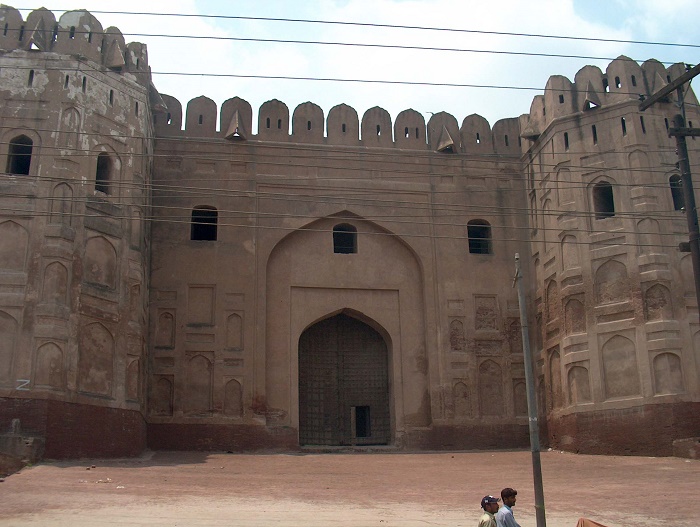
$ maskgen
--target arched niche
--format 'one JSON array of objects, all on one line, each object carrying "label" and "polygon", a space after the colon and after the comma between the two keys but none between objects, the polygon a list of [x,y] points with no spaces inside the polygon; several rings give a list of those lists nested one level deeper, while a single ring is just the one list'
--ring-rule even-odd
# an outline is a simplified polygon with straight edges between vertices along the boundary
[{"label": "arched niche", "polygon": [[563,269],[567,270],[580,268],[580,262],[579,249],[576,237],[572,235],[565,235],[561,241],[562,261]]},{"label": "arched niche", "polygon": [[63,112],[61,116],[61,122],[59,136],[59,146],[68,149],[74,149],[78,148],[79,142],[79,131],[81,128],[81,115],[79,110],[74,107],[68,107]]},{"label": "arched niche", "polygon": [[35,386],[40,387],[45,387],[57,390],[63,390],[65,386],[64,373],[64,364],[63,353],[60,347],[54,343],[49,342],[42,345],[37,349],[34,379]]},{"label": "arched niche", "polygon": [[242,386],[240,382],[234,379],[232,379],[225,384],[224,393],[224,415],[235,418],[239,418],[243,416],[243,397]]},{"label": "arched niche", "polygon": [[234,313],[227,317],[226,328],[226,348],[234,350],[243,350],[243,320],[240,314]]},{"label": "arched niche", "polygon": [[681,358],[675,353],[660,353],[653,358],[654,389],[657,395],[681,393],[685,391]]},{"label": "arched niche", "polygon": [[659,224],[657,220],[649,218],[644,218],[637,223],[637,230],[639,242],[639,254],[663,254],[662,243]]},{"label": "arched niche", "polygon": [[504,412],[504,402],[503,375],[501,366],[492,360],[488,359],[483,362],[479,365],[478,375],[479,389],[479,403],[480,415],[485,416],[502,416]]},{"label": "arched niche", "polygon": [[71,226],[73,219],[73,190],[71,186],[66,183],[60,183],[52,189],[51,204],[51,210],[49,220],[50,224]]},{"label": "arched niche", "polygon": [[585,333],[587,329],[585,305],[579,300],[575,298],[572,298],[567,300],[565,306],[565,330],[567,335]]},{"label": "arched niche", "polygon": [[561,307],[559,299],[559,292],[557,284],[555,280],[550,280],[547,285],[546,292],[547,323],[553,321],[559,318]]},{"label": "arched niche", "polygon": [[559,204],[562,205],[570,204],[575,202],[575,191],[571,176],[571,171],[567,168],[562,168],[557,171],[557,185]]},{"label": "arched niche", "polygon": [[116,290],[118,273],[117,256],[115,248],[107,239],[101,236],[96,236],[88,239],[85,248],[84,273],[84,281],[93,284],[102,286],[112,290]]},{"label": "arched niche", "polygon": [[572,406],[592,402],[589,375],[588,369],[582,366],[573,366],[568,370],[567,378],[569,401]]},{"label": "arched niche", "polygon": [[463,321],[455,319],[450,322],[450,349],[453,351],[464,351],[466,342]]},{"label": "arched niche", "polygon": [[186,414],[204,416],[210,414],[212,409],[212,379],[213,369],[211,361],[203,355],[197,354],[187,360],[186,369],[186,393],[184,406]]},{"label": "arched niche", "polygon": [[603,345],[601,352],[603,368],[605,395],[607,399],[622,397],[636,396],[640,394],[640,384],[635,345],[631,340],[625,337],[616,334]]},{"label": "arched niche", "polygon": [[454,410],[455,418],[459,419],[460,418],[471,417],[472,413],[469,387],[463,382],[456,382],[453,388]]},{"label": "arched niche", "polygon": [[172,378],[165,376],[158,376],[155,379],[152,395],[151,407],[153,415],[158,415],[169,416],[173,414],[173,385]]},{"label": "arched niche", "polygon": [[594,277],[594,284],[596,299],[598,305],[624,301],[629,299],[629,289],[627,269],[623,263],[615,260],[609,260],[601,265],[596,271]]},{"label": "arched niche", "polygon": [[167,311],[159,313],[156,325],[155,347],[170,348],[174,347],[175,339],[175,317],[173,313]]},{"label": "arched niche", "polygon": [[646,321],[653,321],[673,318],[673,311],[671,294],[669,289],[664,285],[657,283],[648,288],[645,292],[644,297],[644,312]]},{"label": "arched niche", "polygon": [[29,239],[29,233],[23,226],[13,221],[5,221],[0,224],[0,269],[12,271],[24,271],[25,269]]},{"label": "arched niche", "polygon": [[140,360],[137,358],[132,358],[128,364],[126,378],[126,399],[132,401],[140,401],[140,387],[141,383]]},{"label": "arched niche", "polygon": [[108,396],[112,395],[113,369],[115,347],[114,338],[110,331],[102,324],[95,322],[82,327],[80,331],[79,346],[78,375],[78,386],[80,391],[95,395]]},{"label": "arched niche", "polygon": [[18,326],[17,320],[4,311],[0,311],[0,382],[7,382],[12,380],[12,370]]},{"label": "arched niche", "polygon": [[513,404],[514,412],[517,417],[527,416],[528,414],[527,394],[525,381],[517,380],[513,384]]},{"label": "arched niche", "polygon": [[44,271],[44,276],[41,293],[41,301],[45,303],[64,305],[68,305],[69,274],[67,268],[60,262],[55,261],[48,264]]},{"label": "arched niche", "polygon": [[550,395],[551,407],[554,409],[563,407],[563,397],[561,367],[561,358],[558,349],[550,350],[549,359],[549,377]]}]

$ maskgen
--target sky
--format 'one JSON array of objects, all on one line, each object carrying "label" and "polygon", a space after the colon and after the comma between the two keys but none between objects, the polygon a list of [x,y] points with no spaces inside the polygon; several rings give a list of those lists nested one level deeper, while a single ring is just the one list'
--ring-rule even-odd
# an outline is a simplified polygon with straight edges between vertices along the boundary
[{"label": "sky", "polygon": [[[563,75],[572,80],[577,71],[589,63],[604,69],[613,58],[623,55],[642,62],[652,57],[663,62],[696,64],[700,53],[700,0],[676,0],[667,3],[656,0],[375,0],[152,0],[148,2],[132,0],[47,0],[40,4],[7,2],[27,16],[29,10],[44,6],[58,17],[67,10],[86,9],[94,13],[104,27],[117,26],[128,41],[146,42],[155,85],[160,92],[177,98],[184,107],[190,99],[204,94],[219,105],[235,95],[251,103],[255,132],[258,107],[267,100],[278,99],[288,105],[291,114],[296,106],[309,100],[322,108],[325,116],[334,105],[345,103],[355,108],[360,116],[375,105],[386,109],[394,120],[400,111],[411,108],[430,118],[431,114],[446,110],[459,121],[476,112],[493,124],[498,120],[528,113],[533,96],[542,93],[549,75]],[[275,21],[98,13],[108,11],[222,15],[232,17],[285,18],[468,30],[459,32]],[[228,77],[166,75],[185,72],[199,74],[265,75],[478,85],[482,87],[459,87],[300,80],[251,79]],[[272,39],[374,44],[476,50],[470,52],[240,41],[228,39]],[[611,39],[691,45],[696,47],[574,40],[491,34],[487,32]],[[217,40],[182,38],[186,36],[215,36]],[[549,57],[536,54],[572,55],[583,58]]]}]

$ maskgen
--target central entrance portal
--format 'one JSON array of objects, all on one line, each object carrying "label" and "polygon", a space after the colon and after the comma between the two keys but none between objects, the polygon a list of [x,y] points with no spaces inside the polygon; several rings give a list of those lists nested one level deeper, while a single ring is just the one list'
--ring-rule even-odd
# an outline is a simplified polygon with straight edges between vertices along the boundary
[{"label": "central entrance portal", "polygon": [[388,353],[386,343],[379,333],[366,324],[344,314],[340,314],[319,322],[305,330],[299,340],[299,436],[301,445],[373,445],[388,444],[390,440],[389,385],[388,380]]}]

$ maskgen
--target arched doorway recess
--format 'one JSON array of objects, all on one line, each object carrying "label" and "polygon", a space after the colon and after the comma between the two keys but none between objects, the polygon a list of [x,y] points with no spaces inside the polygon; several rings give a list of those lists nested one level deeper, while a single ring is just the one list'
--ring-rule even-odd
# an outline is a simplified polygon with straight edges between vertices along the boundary
[{"label": "arched doorway recess", "polygon": [[380,334],[365,323],[344,314],[340,314],[321,321],[306,329],[299,338],[299,439],[301,445],[373,445],[388,444],[391,436],[390,429],[388,362],[388,352],[386,343]]}]

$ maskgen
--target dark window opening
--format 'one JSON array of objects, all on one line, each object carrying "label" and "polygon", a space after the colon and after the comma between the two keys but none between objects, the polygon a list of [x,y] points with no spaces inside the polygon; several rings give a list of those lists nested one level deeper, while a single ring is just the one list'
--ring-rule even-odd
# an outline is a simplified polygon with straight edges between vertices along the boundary
[{"label": "dark window opening", "polygon": [[201,113],[198,118],[198,124],[201,125],[203,124],[203,116]]},{"label": "dark window opening", "polygon": [[172,122],[172,118],[171,113],[167,113],[166,122],[169,126]]},{"label": "dark window opening", "polygon": [[646,130],[643,116],[640,116],[640,123],[643,134],[646,134]]},{"label": "dark window opening", "polygon": [[669,75],[667,75],[667,82],[670,83],[671,81],[671,76]]},{"label": "dark window opening", "polygon": [[621,88],[622,84],[621,83],[620,77],[615,76],[615,82],[616,88]]},{"label": "dark window opening", "polygon": [[29,72],[28,83],[27,82],[28,87],[31,87],[33,85],[34,75],[34,70],[30,70]]},{"label": "dark window opening", "polygon": [[134,113],[135,111],[135,116],[138,116],[139,114],[139,106],[138,102],[135,102],[135,108]]},{"label": "dark window opening", "polygon": [[191,233],[191,240],[200,241],[217,241],[217,233],[218,213],[215,208],[207,207],[197,207],[192,210]]},{"label": "dark window opening", "polygon": [[607,78],[604,78],[603,81],[603,91],[607,93],[608,91],[609,93],[609,87]]},{"label": "dark window opening", "polygon": [[281,119],[278,119],[277,124],[277,128],[280,129],[281,129],[282,121]]},{"label": "dark window opening", "polygon": [[669,129],[669,123],[668,118],[666,118],[664,119],[666,131],[667,130]]},{"label": "dark window opening", "polygon": [[74,39],[75,37],[75,33],[76,31],[74,26],[71,26],[69,32],[69,37],[70,39]]},{"label": "dark window opening", "polygon": [[4,24],[3,36],[6,36],[8,31],[9,24],[7,23]]},{"label": "dark window opening", "polygon": [[681,211],[685,209],[683,190],[681,177],[677,175],[672,175],[669,179],[670,188],[671,192],[674,210]]},{"label": "dark window opening", "polygon": [[380,125],[377,125],[376,128],[377,136],[380,136],[381,134],[381,130]]},{"label": "dark window opening", "polygon": [[415,130],[415,135],[416,139],[419,139],[419,129],[417,126]]},{"label": "dark window opening", "polygon": [[113,106],[114,98],[114,94],[113,90],[110,90],[109,95],[109,105],[112,106]]},{"label": "dark window opening", "polygon": [[23,39],[25,27],[23,24],[20,28],[19,39],[17,39],[21,42]]},{"label": "dark window opening", "polygon": [[66,75],[65,78],[64,85],[64,89],[67,89],[69,85],[69,75]]},{"label": "dark window opening", "polygon": [[592,125],[592,130],[593,144],[596,145],[598,144],[597,130],[595,125]]},{"label": "dark window opening", "polygon": [[489,223],[483,220],[470,220],[467,225],[468,235],[469,253],[474,254],[491,254],[491,228]]},{"label": "dark window opening", "polygon": [[506,135],[504,136],[505,146],[507,147],[509,146],[509,142],[508,135]]},{"label": "dark window opening", "polygon": [[371,429],[370,406],[357,406],[353,407],[355,420],[355,438],[366,438],[371,437]]},{"label": "dark window opening", "polygon": [[569,139],[568,134],[566,131],[564,134],[564,147],[567,152],[569,149]]},{"label": "dark window opening", "polygon": [[342,125],[342,133],[346,133],[346,125],[344,122]]},{"label": "dark window opening", "polygon": [[636,87],[637,85],[636,78],[633,74],[631,77],[631,82],[632,86]]},{"label": "dark window opening", "polygon": [[621,125],[623,137],[627,135],[626,120],[623,116],[621,119]]},{"label": "dark window opening", "polygon": [[564,103],[564,95],[560,94],[559,97],[559,103],[562,104]]},{"label": "dark window opening", "polygon": [[309,132],[312,128],[312,126],[311,121],[307,121],[307,129]]},{"label": "dark window opening", "polygon": [[603,219],[615,216],[615,211],[613,191],[612,185],[607,182],[602,182],[596,184],[593,188],[593,202],[595,215],[595,219]]},{"label": "dark window opening", "polygon": [[357,230],[354,226],[347,224],[340,224],[333,227],[333,239],[334,253],[339,254],[353,254],[357,253]]},{"label": "dark window opening", "polygon": [[137,58],[136,61],[135,66],[138,71],[140,64],[140,59]]},{"label": "dark window opening", "polygon": [[84,76],[82,79],[82,92],[84,93],[86,92],[86,88],[87,78]]},{"label": "dark window opening", "polygon": [[93,34],[91,30],[88,34],[88,42],[91,43],[92,41]]},{"label": "dark window opening", "polygon": [[546,107],[543,107],[543,116],[546,116]]},{"label": "dark window opening", "polygon": [[24,135],[20,135],[10,141],[6,168],[6,172],[10,174],[21,175],[29,175],[33,145],[33,141],[28,137]]},{"label": "dark window opening", "polygon": [[105,152],[103,152],[98,155],[95,180],[95,191],[101,192],[105,194],[110,194],[110,188],[112,168],[112,161],[109,154]]},{"label": "dark window opening", "polygon": [[269,117],[267,118],[266,119],[266,128],[270,129],[271,121]]},{"label": "dark window opening", "polygon": [[408,127],[405,127],[405,138],[409,138],[409,131]]},{"label": "dark window opening", "polygon": [[481,140],[480,142],[480,135],[477,131],[476,136],[476,143],[479,144],[480,144]]}]

